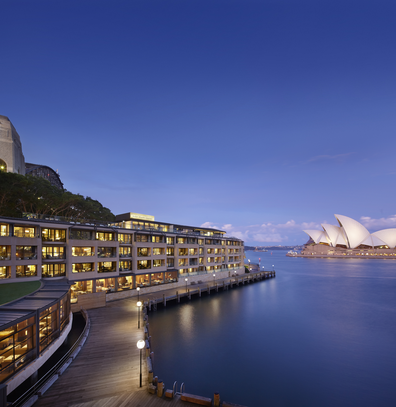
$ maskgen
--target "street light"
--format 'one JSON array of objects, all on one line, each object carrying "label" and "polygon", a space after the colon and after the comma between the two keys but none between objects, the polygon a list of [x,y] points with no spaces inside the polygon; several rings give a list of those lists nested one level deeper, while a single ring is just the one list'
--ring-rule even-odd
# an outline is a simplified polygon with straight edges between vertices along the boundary
[{"label": "street light", "polygon": [[137,287],[138,297],[138,302],[139,300],[140,287]]},{"label": "street light", "polygon": [[274,272],[274,265],[272,265],[273,269]]},{"label": "street light", "polygon": [[137,348],[140,349],[140,386],[138,387],[142,387],[142,350],[145,346],[145,341],[143,340],[139,340],[137,343]]},{"label": "street light", "polygon": [[248,259],[249,265],[249,271],[251,271],[250,264],[250,259]]},{"label": "street light", "polygon": [[188,278],[185,278],[186,286],[186,293],[187,291],[187,286]]},{"label": "street light", "polygon": [[137,302],[138,312],[138,329],[140,329],[140,307],[142,306],[142,302],[140,301]]}]

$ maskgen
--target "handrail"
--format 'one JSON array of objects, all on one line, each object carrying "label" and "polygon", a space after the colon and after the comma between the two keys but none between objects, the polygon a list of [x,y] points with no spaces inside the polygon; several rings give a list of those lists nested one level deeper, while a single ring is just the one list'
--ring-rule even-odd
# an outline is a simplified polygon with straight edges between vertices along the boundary
[{"label": "handrail", "polygon": [[180,392],[179,390],[178,394],[181,394],[185,392],[185,383],[183,382],[180,387]]},{"label": "handrail", "polygon": [[17,407],[22,405],[50,380],[57,370],[68,360],[70,356],[76,349],[79,345],[87,330],[89,326],[89,319],[88,315],[85,310],[81,309],[82,314],[86,322],[85,326],[82,332],[77,340],[69,350],[50,370],[31,387],[23,394],[16,400],[10,404],[13,407]]}]

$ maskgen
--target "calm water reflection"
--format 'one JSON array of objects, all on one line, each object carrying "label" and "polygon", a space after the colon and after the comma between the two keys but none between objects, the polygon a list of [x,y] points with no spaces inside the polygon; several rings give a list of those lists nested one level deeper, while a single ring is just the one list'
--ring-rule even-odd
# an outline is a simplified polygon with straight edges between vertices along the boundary
[{"label": "calm water reflection", "polygon": [[213,392],[220,392],[221,399],[250,406],[396,406],[396,400],[396,317],[396,261],[384,260],[339,260],[286,258],[284,251],[271,254],[247,252],[247,258],[256,263],[261,256],[261,264],[270,269],[274,263],[277,273],[276,278],[214,295],[177,306],[171,306],[149,315],[153,349],[155,353],[155,372],[170,389],[174,381],[185,382],[187,392],[213,397]]}]

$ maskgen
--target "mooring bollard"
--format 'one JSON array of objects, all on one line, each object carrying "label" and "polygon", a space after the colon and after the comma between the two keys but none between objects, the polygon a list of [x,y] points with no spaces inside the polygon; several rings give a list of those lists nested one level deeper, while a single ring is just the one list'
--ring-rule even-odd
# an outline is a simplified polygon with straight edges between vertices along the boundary
[{"label": "mooring bollard", "polygon": [[163,381],[158,381],[157,390],[157,396],[162,398],[164,389],[164,385]]},{"label": "mooring bollard", "polygon": [[150,370],[148,374],[148,380],[149,384],[153,382],[153,372]]},{"label": "mooring bollard", "polygon": [[213,406],[218,407],[220,406],[220,397],[219,393],[214,393],[213,404]]}]

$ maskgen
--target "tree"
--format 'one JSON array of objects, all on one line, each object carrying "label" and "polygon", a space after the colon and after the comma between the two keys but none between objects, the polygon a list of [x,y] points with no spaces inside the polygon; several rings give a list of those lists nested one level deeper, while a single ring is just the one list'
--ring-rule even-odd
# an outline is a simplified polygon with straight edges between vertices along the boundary
[{"label": "tree", "polygon": [[95,220],[104,221],[113,221],[115,216],[109,209],[104,207],[100,202],[89,197],[85,197],[79,194],[74,194],[68,191],[63,191],[52,185],[49,181],[39,177],[27,176],[12,173],[0,172],[0,215],[10,217],[22,217],[24,213],[32,213],[41,215],[62,216],[66,217],[79,221]]}]

